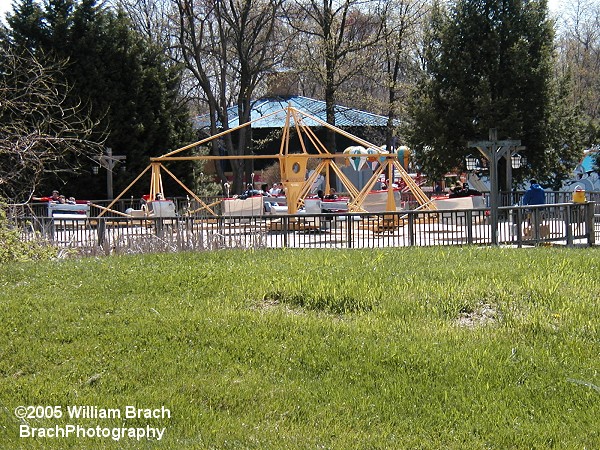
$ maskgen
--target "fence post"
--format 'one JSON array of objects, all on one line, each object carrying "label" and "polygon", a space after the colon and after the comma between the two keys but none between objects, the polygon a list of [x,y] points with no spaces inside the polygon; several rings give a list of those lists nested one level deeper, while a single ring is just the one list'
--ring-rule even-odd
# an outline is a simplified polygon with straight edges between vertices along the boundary
[{"label": "fence post", "polygon": [[533,208],[532,213],[531,234],[532,238],[536,243],[536,245],[540,243],[540,239],[541,233],[540,234],[541,218],[540,209],[536,207],[537,208]]},{"label": "fence post", "polygon": [[473,241],[473,213],[472,215],[473,210],[467,210],[465,214],[465,225],[467,228],[467,243],[472,245]]},{"label": "fence post", "polygon": [[353,246],[353,228],[354,222],[353,217],[347,214],[346,217],[346,232],[347,248],[352,248]]},{"label": "fence post", "polygon": [[588,202],[585,206],[586,214],[586,228],[588,240],[588,245],[591,246],[595,245],[595,225],[594,220],[595,206],[595,202]]},{"label": "fence post", "polygon": [[517,208],[516,213],[516,225],[515,223],[516,230],[517,246],[518,248],[522,248],[523,242],[523,212],[522,208]]},{"label": "fence post", "polygon": [[415,244],[415,227],[414,225],[416,212],[415,214],[413,211],[409,211],[408,214],[408,222],[409,246],[414,246]]},{"label": "fence post", "polygon": [[566,209],[565,214],[564,223],[565,221],[566,239],[566,243],[568,247],[572,247],[573,245],[573,235],[571,225],[571,204],[567,204],[565,208]]},{"label": "fence post", "polygon": [[155,217],[154,220],[155,234],[157,237],[162,239],[164,235],[164,226],[163,219],[160,217]]},{"label": "fence post", "polygon": [[105,220],[104,218],[98,218],[97,229],[98,242],[98,246],[102,246],[104,244],[105,238],[105,229],[106,225]]}]

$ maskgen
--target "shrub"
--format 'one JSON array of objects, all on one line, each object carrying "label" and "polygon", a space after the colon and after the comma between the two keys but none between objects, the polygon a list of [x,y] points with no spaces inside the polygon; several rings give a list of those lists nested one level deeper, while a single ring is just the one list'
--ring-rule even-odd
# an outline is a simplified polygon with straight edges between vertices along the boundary
[{"label": "shrub", "polygon": [[20,261],[43,260],[47,260],[51,259],[57,255],[57,249],[49,244],[36,241],[24,241],[21,239],[18,231],[11,227],[6,214],[7,207],[5,203],[0,202],[0,263]]}]

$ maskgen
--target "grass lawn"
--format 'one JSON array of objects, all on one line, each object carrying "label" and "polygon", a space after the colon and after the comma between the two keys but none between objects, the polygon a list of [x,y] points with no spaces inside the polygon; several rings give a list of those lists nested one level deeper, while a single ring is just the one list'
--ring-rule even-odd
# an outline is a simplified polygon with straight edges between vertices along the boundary
[{"label": "grass lawn", "polygon": [[[316,449],[547,449],[600,449],[600,253],[598,249],[515,249],[467,247],[372,250],[289,250],[225,251],[12,264],[0,267],[0,448],[5,449],[153,449],[238,449]],[[157,433],[164,430],[160,440],[130,437],[128,433]],[[88,417],[75,417],[77,406],[88,406]],[[124,436],[92,437],[113,432]],[[70,429],[68,437],[53,436]]]}]

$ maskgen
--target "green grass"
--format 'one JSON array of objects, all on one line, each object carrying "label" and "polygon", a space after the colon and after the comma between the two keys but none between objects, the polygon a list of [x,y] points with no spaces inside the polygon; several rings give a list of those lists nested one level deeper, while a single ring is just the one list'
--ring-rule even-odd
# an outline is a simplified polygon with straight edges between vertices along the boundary
[{"label": "green grass", "polygon": [[[235,448],[440,449],[600,448],[600,306],[600,254],[597,249],[512,249],[464,247],[342,251],[302,250],[227,251],[12,264],[0,267],[0,448],[231,449]],[[20,438],[15,408],[23,405],[94,405],[101,408],[170,408],[171,419],[28,419],[32,428],[71,424],[87,427],[166,427],[162,441],[79,438]]]}]

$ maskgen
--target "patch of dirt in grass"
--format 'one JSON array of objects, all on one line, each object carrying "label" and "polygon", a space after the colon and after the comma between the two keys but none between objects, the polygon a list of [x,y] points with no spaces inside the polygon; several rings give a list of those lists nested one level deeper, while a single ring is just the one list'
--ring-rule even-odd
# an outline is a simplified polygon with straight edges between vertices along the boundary
[{"label": "patch of dirt in grass", "polygon": [[289,315],[302,316],[307,314],[307,312],[312,312],[320,316],[335,320],[343,320],[343,315],[328,311],[318,310],[308,310],[303,306],[287,302],[287,301],[265,296],[264,298],[252,302],[250,308],[253,310],[263,313],[269,313],[279,311]]},{"label": "patch of dirt in grass", "polygon": [[474,308],[463,308],[456,320],[457,325],[461,327],[474,328],[496,324],[501,319],[501,315],[495,306],[488,303],[480,303]]},{"label": "patch of dirt in grass", "polygon": [[277,309],[283,309],[286,313],[299,315],[305,312],[300,308],[293,308],[289,305],[280,301],[276,299],[266,297],[262,299],[254,302],[253,301],[251,308],[255,310],[268,312],[273,311]]},{"label": "patch of dirt in grass", "polygon": [[326,291],[303,291],[299,290],[290,292],[286,291],[277,291],[266,293],[263,297],[261,304],[266,305],[279,304],[283,305],[287,308],[297,309],[308,312],[308,311],[321,312],[330,315],[342,315],[365,312],[371,311],[373,307],[370,301],[359,298],[349,293],[338,293]]}]

